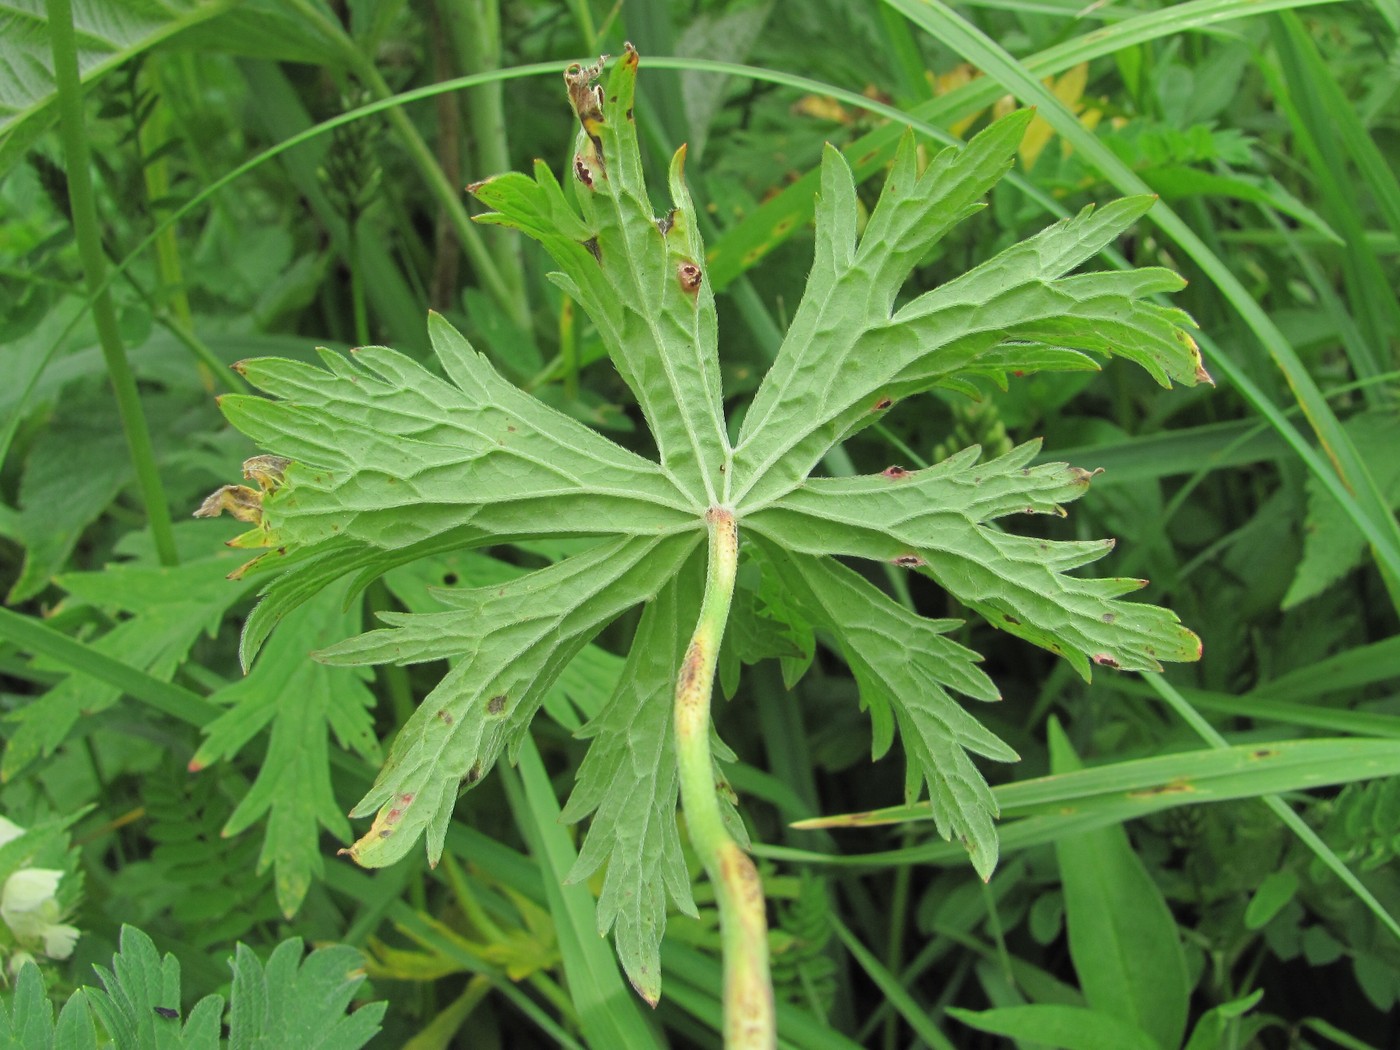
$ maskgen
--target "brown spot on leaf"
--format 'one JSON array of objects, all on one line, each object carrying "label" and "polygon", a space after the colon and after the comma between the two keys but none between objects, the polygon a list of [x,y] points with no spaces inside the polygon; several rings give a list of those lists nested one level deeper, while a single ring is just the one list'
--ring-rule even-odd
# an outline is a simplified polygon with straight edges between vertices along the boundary
[{"label": "brown spot on leaf", "polygon": [[1274,757],[1279,753],[1276,749],[1261,748],[1251,752],[1250,757],[1256,759],[1264,759]]},{"label": "brown spot on leaf", "polygon": [[594,187],[593,177],[586,163],[581,155],[576,155],[574,159],[574,173],[579,182],[580,182],[590,189]]},{"label": "brown spot on leaf", "polygon": [[490,698],[487,703],[487,713],[491,715],[500,715],[504,709],[507,698],[504,694],[499,694]]},{"label": "brown spot on leaf", "polygon": [[1093,662],[1100,665],[1115,669],[1119,669],[1121,665],[1114,657],[1106,653],[1099,653],[1091,655]]},{"label": "brown spot on leaf", "polygon": [[[602,258],[601,250],[596,236],[580,242],[590,253],[601,266]],[[591,182],[586,183],[591,186]]]},{"label": "brown spot on leaf", "polygon": [[873,407],[872,411],[884,411],[890,408],[893,403],[892,399],[885,397],[878,400]]},{"label": "brown spot on leaf", "polygon": [[702,279],[702,272],[699,266],[692,262],[684,261],[677,266],[677,275],[682,291],[692,295],[698,292]]},{"label": "brown spot on leaf", "polygon": [[668,211],[666,215],[657,220],[657,226],[660,233],[664,236],[668,234],[673,227],[677,210],[673,208]]},{"label": "brown spot on leaf", "polygon": [[1116,614],[1109,612],[1103,614],[1101,618],[1103,622],[1111,624],[1116,621]]},{"label": "brown spot on leaf", "polygon": [[901,466],[895,465],[891,465],[882,472],[883,476],[891,480],[900,480],[908,477],[910,472]]},{"label": "brown spot on leaf", "polygon": [[481,772],[480,763],[476,762],[470,768],[463,779],[463,784],[470,786],[476,783],[481,778]]},{"label": "brown spot on leaf", "polygon": [[916,568],[925,564],[924,559],[915,554],[901,554],[892,559],[893,563],[898,566],[906,568]]}]

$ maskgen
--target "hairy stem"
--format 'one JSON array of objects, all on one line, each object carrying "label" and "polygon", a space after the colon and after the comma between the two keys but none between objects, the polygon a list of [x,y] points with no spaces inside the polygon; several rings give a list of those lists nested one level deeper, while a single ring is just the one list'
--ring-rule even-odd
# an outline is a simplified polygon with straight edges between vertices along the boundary
[{"label": "hairy stem", "polygon": [[757,869],[726,829],[719,803],[710,744],[710,703],[718,652],[728,616],[737,570],[739,536],[732,510],[713,507],[708,511],[709,549],[706,584],[699,619],[678,676],[674,714],[682,803],[690,840],[711,881],[719,907],[723,953],[725,1047],[729,1050],[768,1050],[776,1045],[773,993],[769,971],[765,902]]}]

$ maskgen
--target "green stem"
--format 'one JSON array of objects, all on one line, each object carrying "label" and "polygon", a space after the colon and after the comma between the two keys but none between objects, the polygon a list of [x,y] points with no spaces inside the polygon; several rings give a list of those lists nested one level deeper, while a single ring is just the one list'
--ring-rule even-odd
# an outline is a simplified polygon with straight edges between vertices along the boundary
[{"label": "green stem", "polygon": [[769,969],[765,902],[757,868],[728,833],[720,807],[710,745],[711,724],[710,707],[716,663],[735,585],[738,559],[738,529],[732,510],[713,506],[706,515],[710,539],[706,583],[698,621],[678,675],[674,715],[682,803],[690,840],[711,881],[719,908],[723,958],[725,1047],[729,1050],[768,1050],[776,1045],[774,1000]]},{"label": "green stem", "polygon": [[93,299],[94,320],[142,496],[157,555],[162,565],[174,565],[178,562],[170,515],[137,387],[121,341],[115,309],[108,293],[103,289],[106,262],[102,251],[84,128],[83,99],[76,55],[76,44],[70,0],[46,0],[60,116],[60,129],[68,176],[68,188],[74,230],[88,289]]},{"label": "green stem", "polygon": [[350,272],[352,311],[355,341],[357,346],[367,346],[370,342],[370,334],[362,267],[360,259],[358,228],[358,215],[347,216],[347,237]]},{"label": "green stem", "polygon": [[[464,74],[481,73],[500,68],[501,58],[500,12],[498,0],[470,0],[466,4],[455,0],[439,0],[439,16],[451,36],[456,57]],[[468,174],[471,180],[511,171],[502,81],[493,81],[466,92],[466,104],[472,131],[473,165]],[[487,244],[518,309],[528,312],[528,301],[525,291],[522,239],[518,232],[501,227],[492,227],[484,231]]]}]

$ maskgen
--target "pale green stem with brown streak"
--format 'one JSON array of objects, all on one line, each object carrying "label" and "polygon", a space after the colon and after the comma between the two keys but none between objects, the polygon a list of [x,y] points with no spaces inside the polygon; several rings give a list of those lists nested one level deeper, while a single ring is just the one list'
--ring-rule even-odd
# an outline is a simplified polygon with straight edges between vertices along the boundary
[{"label": "pale green stem with brown streak", "polygon": [[738,528],[732,510],[713,506],[706,514],[709,537],[707,578],[698,621],[678,676],[674,715],[682,804],[690,841],[711,879],[719,909],[723,957],[725,1047],[729,1050],[771,1050],[776,1044],[774,999],[769,969],[765,902],[757,868],[728,833],[720,808],[710,744],[711,723],[710,708],[716,663],[734,591],[738,559]]}]

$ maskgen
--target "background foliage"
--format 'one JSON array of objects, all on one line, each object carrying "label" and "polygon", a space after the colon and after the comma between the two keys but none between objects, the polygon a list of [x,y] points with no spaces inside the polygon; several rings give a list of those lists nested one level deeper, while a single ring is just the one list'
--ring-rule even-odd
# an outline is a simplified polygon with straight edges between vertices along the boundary
[{"label": "background foliage", "polygon": [[[871,727],[840,654],[824,648],[793,691],[778,660],[736,668],[767,622],[734,624],[720,725],[773,904],[781,1037],[791,1046],[1001,1046],[1007,1037],[1069,1047],[1393,1046],[1400,979],[1396,826],[1400,764],[1396,396],[1400,9],[1393,3],[976,3],[655,3],[203,2],[122,0],[74,10],[101,248],[115,272],[109,331],[92,308],[70,214],[47,21],[25,5],[0,3],[0,268],[7,308],[0,319],[0,537],[3,815],[27,833],[0,846],[0,878],[61,869],[55,909],[82,932],[71,958],[47,961],[5,926],[6,960],[37,953],[54,999],[86,983],[92,1013],[114,1037],[119,931],[123,957],[176,960],[184,1031],[232,1002],[226,1036],[239,1038],[239,977],[290,965],[289,938],[358,947],[370,978],[353,999],[388,1001],[374,1046],[718,1045],[718,969],[712,901],[667,926],[662,1004],[642,1008],[593,930],[600,879],[563,886],[578,846],[559,818],[585,748],[572,734],[612,691],[632,627],[619,623],[569,668],[519,760],[460,804],[435,871],[415,856],[372,877],[330,857],[354,832],[344,816],[440,667],[358,670],[311,663],[304,654],[361,629],[368,611],[405,608],[423,582],[502,581],[563,554],[548,544],[499,547],[396,570],[348,605],[338,592],[296,611],[242,678],[238,629],[260,581],[224,579],[243,559],[219,545],[239,527],[183,519],[255,449],[221,422],[210,398],[244,387],[227,363],[269,353],[311,361],[313,346],[392,345],[427,362],[427,307],[443,312],[515,383],[623,443],[639,441],[636,412],[583,317],[544,276],[550,261],[512,231],[471,225],[461,185],[539,158],[563,172],[573,128],[557,80],[564,63],[634,41],[644,56],[637,115],[654,186],[682,140],[718,291],[726,403],[741,408],[771,359],[812,263],[811,203],[823,142],[843,147],[870,208],[900,132],[968,136],[1017,99],[1039,113],[990,209],[922,259],[910,291],[932,287],[1084,204],[1149,191],[1162,199],[1118,250],[1134,264],[1179,268],[1217,390],[1163,392],[1134,369],[1032,377],[975,400],[949,393],[858,434],[827,467],[834,473],[928,464],[975,442],[996,453],[1041,436],[1047,459],[1106,469],[1067,520],[1043,526],[1056,539],[1118,538],[1102,574],[1138,577],[1204,639],[1204,660],[1167,676],[1098,673],[1088,686],[1065,664],[981,625],[962,629],[1005,699],[978,712],[1023,761],[982,765],[1001,806],[1002,865],[987,886],[916,808],[897,807],[905,771],[894,754],[870,766]],[[128,361],[154,453],[130,453],[100,344],[116,338]],[[876,579],[924,616],[958,614],[941,591]],[[471,86],[375,108],[391,95],[471,74]],[[175,526],[148,528],[151,473]],[[20,984],[9,1009],[33,1008],[37,986]],[[332,129],[307,129],[368,103]]]}]

